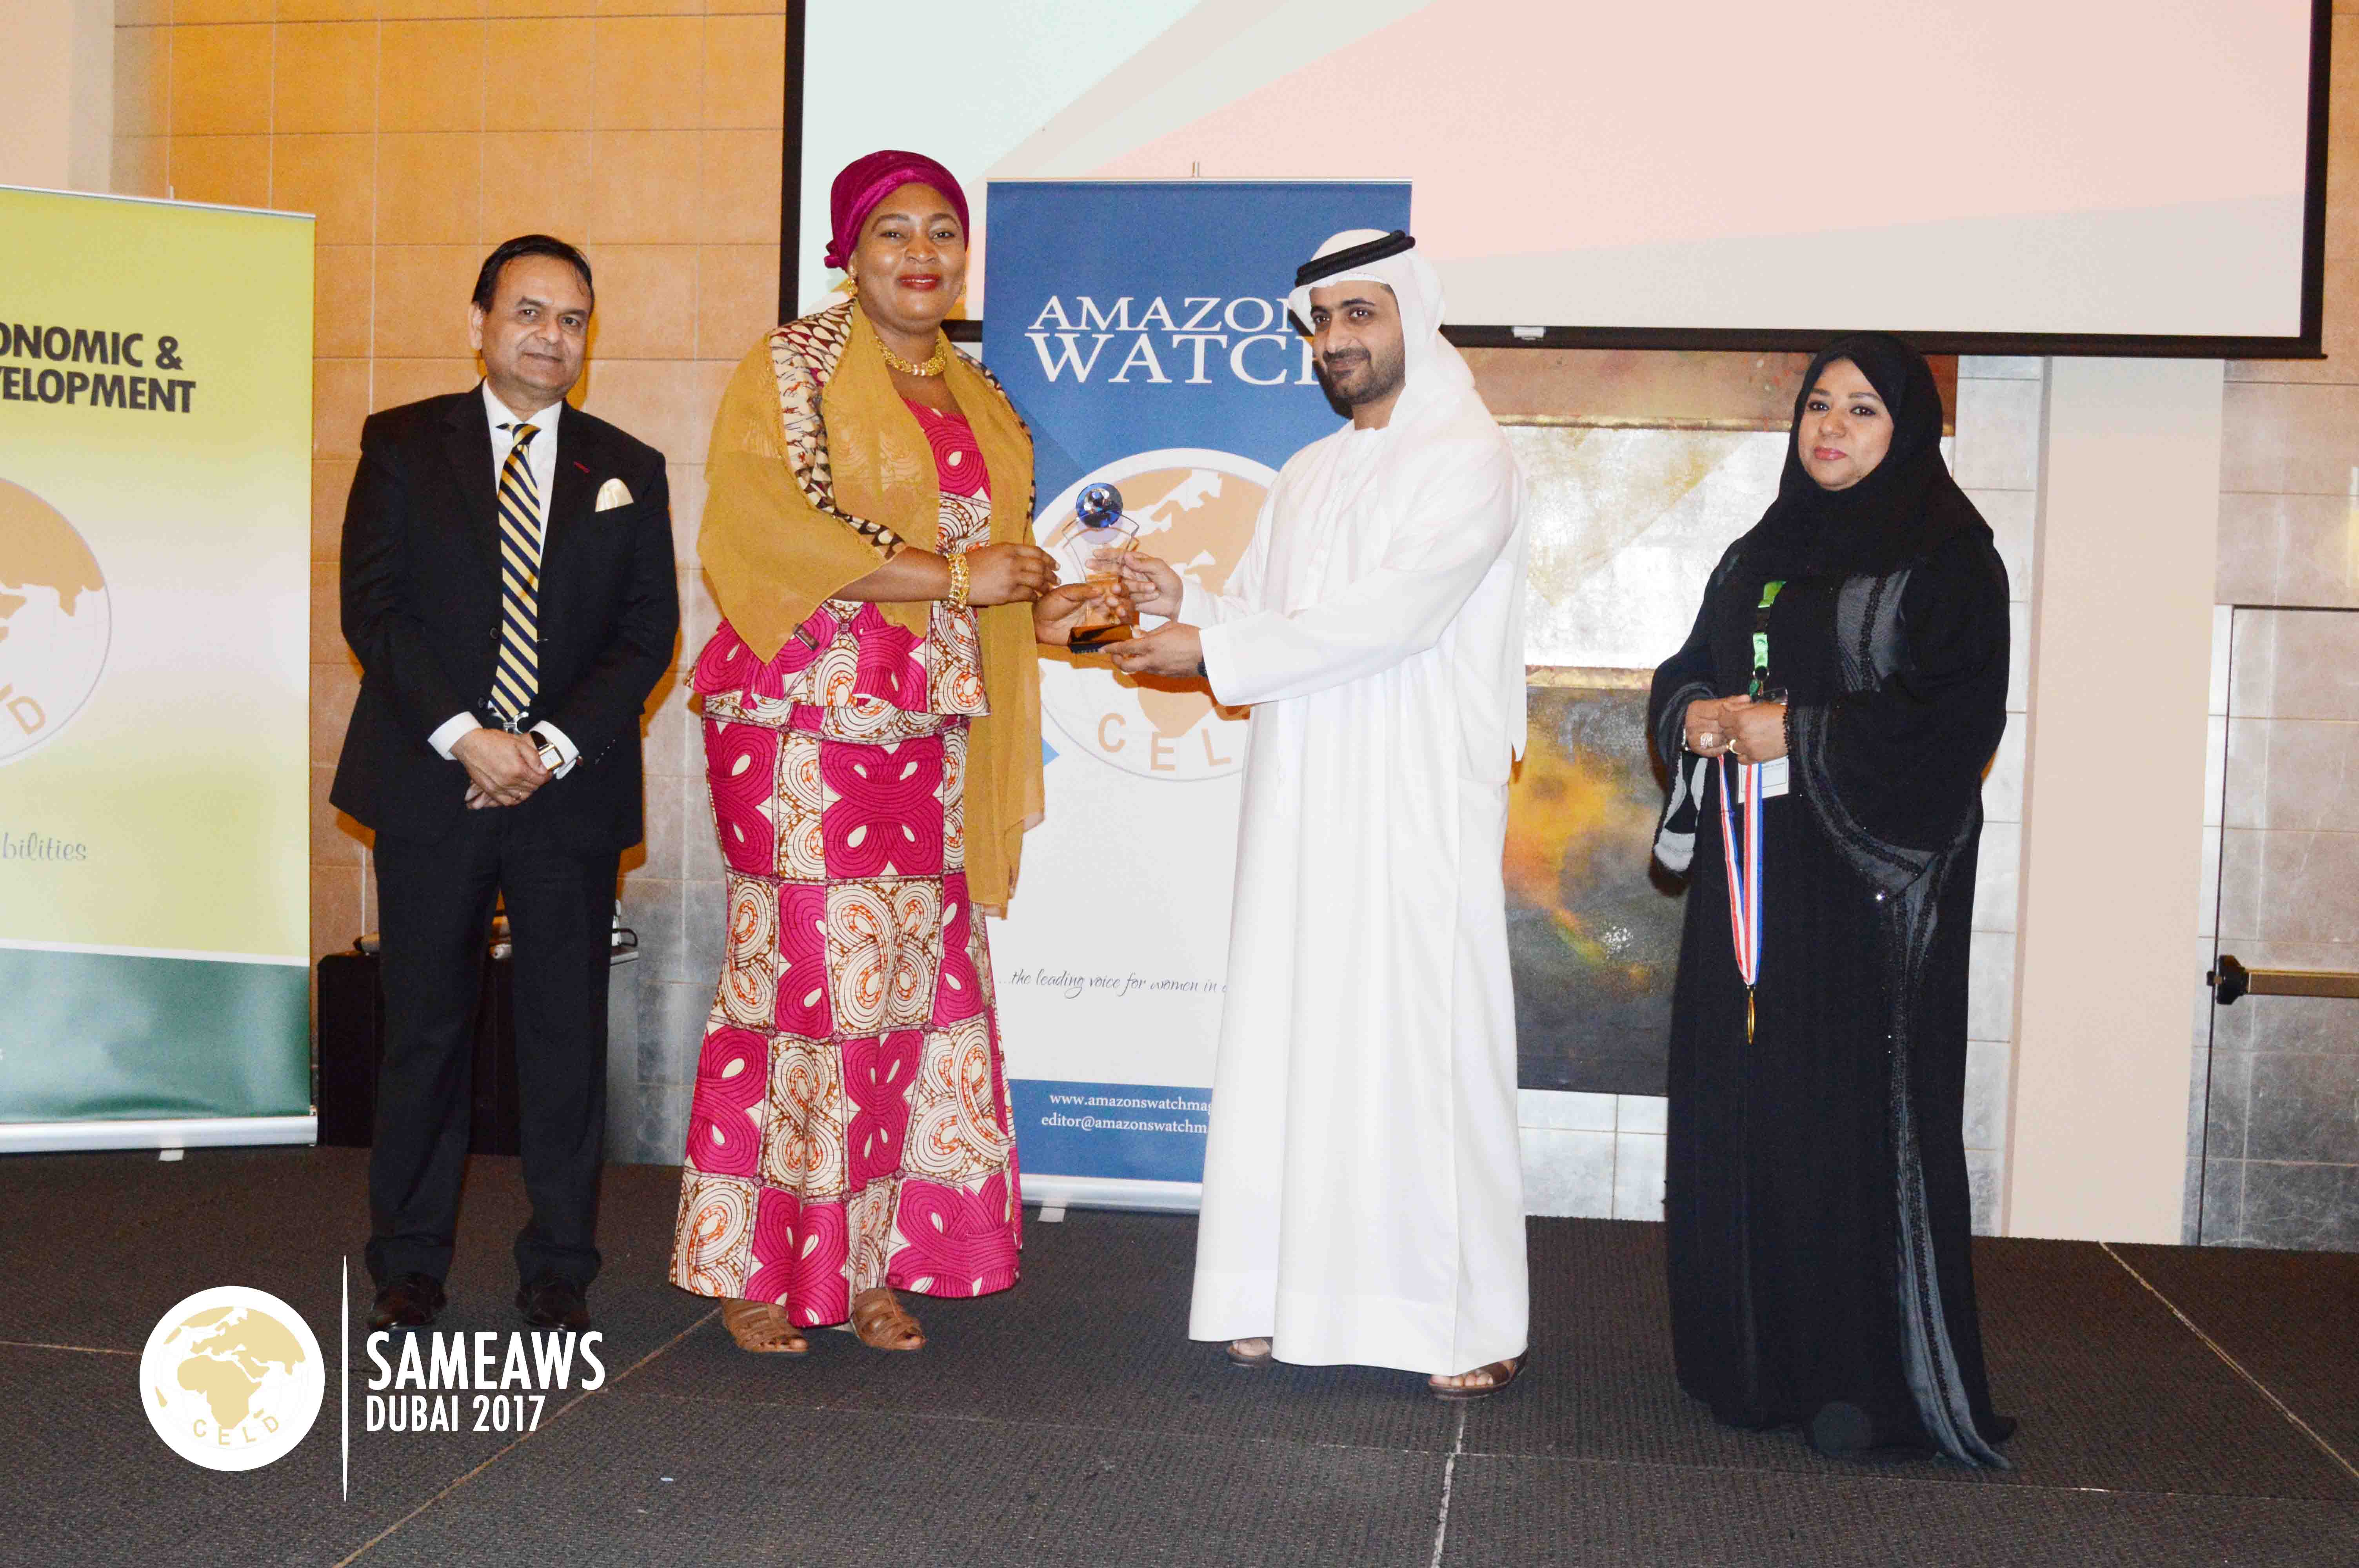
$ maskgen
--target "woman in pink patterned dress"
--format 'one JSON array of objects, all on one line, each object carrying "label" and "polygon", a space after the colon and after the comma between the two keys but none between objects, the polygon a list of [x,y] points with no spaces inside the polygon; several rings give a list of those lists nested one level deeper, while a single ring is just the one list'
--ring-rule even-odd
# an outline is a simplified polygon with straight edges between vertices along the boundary
[{"label": "woman in pink patterned dress", "polygon": [[995,383],[939,334],[965,275],[966,202],[947,169],[917,155],[886,151],[855,162],[835,180],[830,265],[846,267],[855,297],[771,332],[737,368],[716,418],[700,551],[725,619],[697,661],[711,796],[728,874],[728,946],[698,1066],[670,1280],[723,1303],[723,1323],[745,1350],[803,1355],[805,1327],[846,1324],[875,1348],[918,1349],[924,1337],[895,1292],[967,1298],[1011,1287],[1021,1245],[1017,1170],[981,908],[1001,912],[1013,888],[1021,834],[1041,811],[1036,639],[1059,644],[1093,600],[1086,587],[1058,588],[1052,561],[1031,542],[1029,435]]}]

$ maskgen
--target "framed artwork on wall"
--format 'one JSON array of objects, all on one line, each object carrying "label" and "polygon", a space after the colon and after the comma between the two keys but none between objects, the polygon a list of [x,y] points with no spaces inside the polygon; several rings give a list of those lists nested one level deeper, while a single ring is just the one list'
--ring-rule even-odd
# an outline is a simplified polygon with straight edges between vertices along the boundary
[{"label": "framed artwork on wall", "polygon": [[1535,666],[1530,672],[1528,750],[1511,788],[1505,867],[1511,963],[1516,996],[1520,1087],[1636,1096],[1664,1094],[1669,1011],[1684,908],[1684,885],[1653,860],[1652,847],[1666,777],[1647,740],[1645,716],[1651,670]]}]

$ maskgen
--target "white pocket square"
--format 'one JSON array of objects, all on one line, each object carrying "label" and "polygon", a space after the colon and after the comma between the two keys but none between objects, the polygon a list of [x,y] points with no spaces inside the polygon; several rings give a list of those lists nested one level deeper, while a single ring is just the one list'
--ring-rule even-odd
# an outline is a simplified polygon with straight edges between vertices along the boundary
[{"label": "white pocket square", "polygon": [[601,512],[630,504],[634,498],[625,482],[620,478],[610,478],[603,482],[598,491],[594,511]]}]

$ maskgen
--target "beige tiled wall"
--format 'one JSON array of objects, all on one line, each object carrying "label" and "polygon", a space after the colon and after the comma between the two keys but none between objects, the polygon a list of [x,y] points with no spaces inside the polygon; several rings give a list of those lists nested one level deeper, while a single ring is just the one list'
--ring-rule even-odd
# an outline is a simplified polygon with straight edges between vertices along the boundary
[{"label": "beige tiled wall", "polygon": [[[316,213],[312,662],[312,929],[315,950],[338,950],[374,921],[366,835],[326,806],[327,786],[358,678],[337,626],[339,525],[367,412],[470,384],[478,373],[465,344],[465,304],[481,255],[508,235],[540,229],[584,245],[600,286],[589,373],[575,401],[669,454],[684,601],[696,602],[693,544],[710,415],[731,366],[773,319],[776,297],[785,35],[782,0],[118,0],[114,188],[125,192]],[[634,899],[679,919],[689,739],[676,674],[651,704],[650,808],[669,812],[628,871]]]},{"label": "beige tiled wall", "polygon": [[2009,580],[2011,637],[2006,730],[1984,781],[1984,824],[1980,843],[1970,955],[1967,1075],[1963,1128],[1975,1231],[1997,1233],[1999,1197],[2006,1162],[2006,1101],[2014,1054],[2017,941],[2030,681],[2029,637],[2042,448],[2041,429],[2047,362],[2036,358],[1966,357],[1960,362],[1955,408],[1954,472],[1992,529]]},{"label": "beige tiled wall", "polygon": [[[2351,873],[2359,843],[2359,677],[2352,674],[2359,649],[2359,2],[2338,0],[2334,7],[2322,361],[2232,362],[2225,385],[2210,769],[2203,843],[2206,875],[2190,983],[2224,950],[2248,964],[2334,969],[2359,968],[2359,902]],[[2359,1239],[2359,1007],[2344,1001],[2257,997],[2222,1010],[2196,985],[2184,1238],[2210,1243],[2350,1249]]]},{"label": "beige tiled wall", "polygon": [[2359,3],[2339,0],[2334,8],[2330,129],[2323,360],[2231,362],[2226,372],[2217,600],[2222,603],[2359,607],[2359,575],[2352,568],[2348,514],[2359,479]]}]

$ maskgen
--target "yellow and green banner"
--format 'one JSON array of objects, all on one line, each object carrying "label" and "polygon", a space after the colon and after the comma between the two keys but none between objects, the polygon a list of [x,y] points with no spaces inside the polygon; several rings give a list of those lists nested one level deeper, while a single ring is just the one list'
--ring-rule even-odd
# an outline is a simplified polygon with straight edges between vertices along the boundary
[{"label": "yellow and green banner", "polygon": [[307,1020],[309,517],[313,222],[300,216],[0,188],[0,1149],[309,1139],[311,1099]]}]

